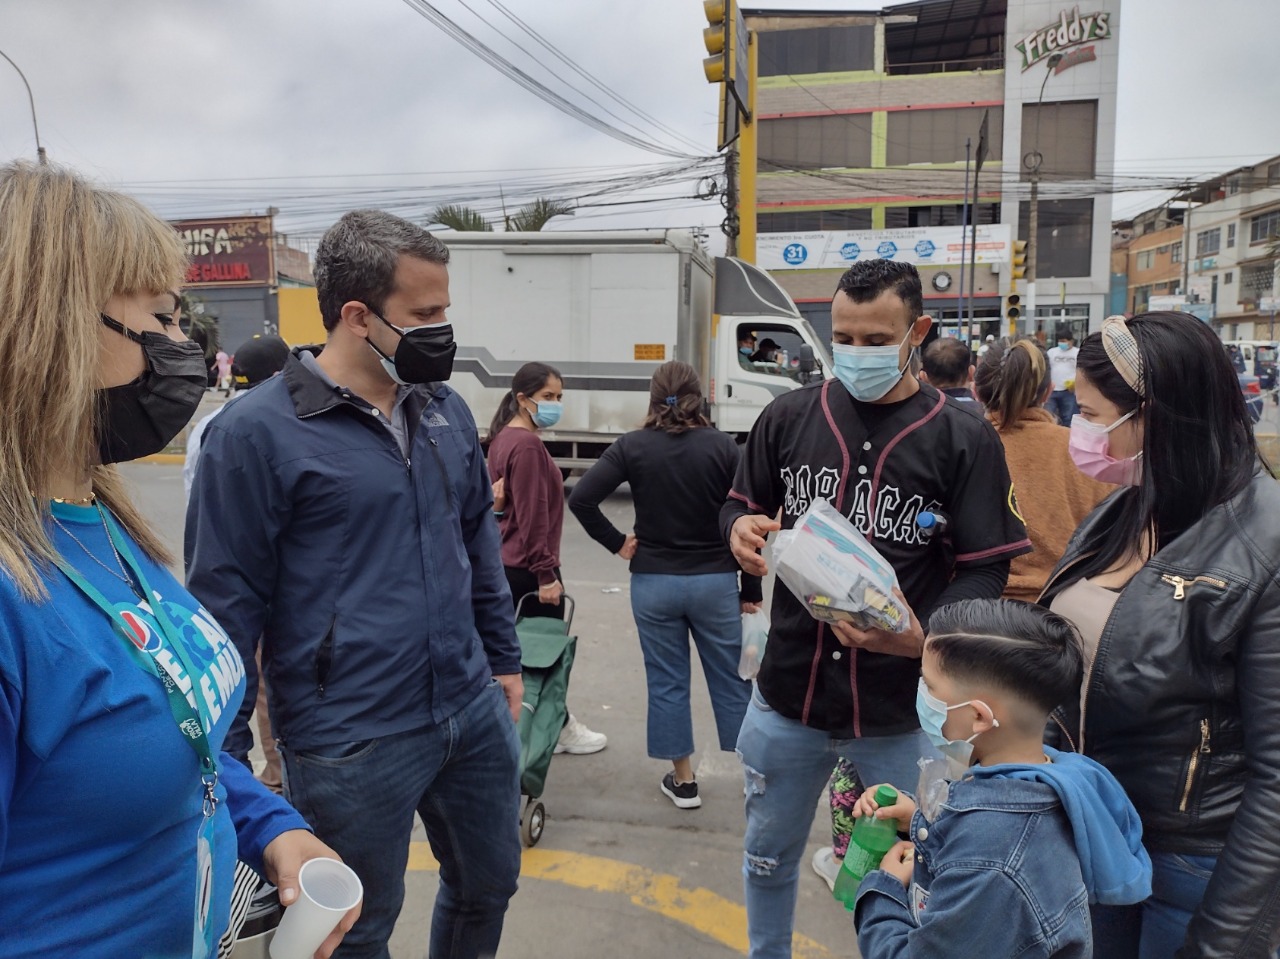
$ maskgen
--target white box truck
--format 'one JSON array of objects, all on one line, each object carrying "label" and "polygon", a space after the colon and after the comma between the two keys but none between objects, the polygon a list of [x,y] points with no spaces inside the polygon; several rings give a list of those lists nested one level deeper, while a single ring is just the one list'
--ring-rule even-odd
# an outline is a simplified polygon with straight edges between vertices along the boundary
[{"label": "white box truck", "polygon": [[[744,437],[768,401],[830,371],[829,353],[788,295],[766,272],[734,258],[712,258],[689,231],[646,230],[572,233],[441,233],[450,250],[450,315],[459,347],[450,384],[470,404],[483,435],[516,370],[527,361],[544,361],[560,370],[565,380],[564,416],[556,428],[542,434],[557,464],[564,470],[589,467],[616,437],[639,426],[647,413],[649,379],[659,364],[672,358],[687,361],[700,373],[713,424],[727,432]],[[739,338],[753,333],[759,350],[753,359],[739,352]]]}]

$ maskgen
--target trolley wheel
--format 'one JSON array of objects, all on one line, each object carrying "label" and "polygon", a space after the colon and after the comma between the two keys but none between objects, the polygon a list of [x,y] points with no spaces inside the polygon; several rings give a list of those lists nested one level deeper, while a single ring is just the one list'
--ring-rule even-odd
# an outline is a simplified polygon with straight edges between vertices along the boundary
[{"label": "trolley wheel", "polygon": [[539,801],[530,798],[521,819],[521,835],[523,843],[527,847],[535,846],[541,839],[545,824],[545,806]]}]

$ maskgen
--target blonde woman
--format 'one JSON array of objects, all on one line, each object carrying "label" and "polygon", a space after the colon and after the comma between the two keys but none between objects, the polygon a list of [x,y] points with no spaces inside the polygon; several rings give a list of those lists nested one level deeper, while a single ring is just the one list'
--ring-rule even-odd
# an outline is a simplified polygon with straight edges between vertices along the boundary
[{"label": "blonde woman", "polygon": [[[166,446],[194,413],[205,386],[204,358],[172,321],[173,291],[184,273],[184,254],[174,231],[126,196],[97,189],[63,168],[18,163],[0,167],[0,605],[0,956],[210,956],[227,921],[236,853],[279,886],[285,904],[296,898],[298,869],[306,859],[334,854],[310,834],[301,818],[219,749],[243,695],[243,666],[225,634],[165,567],[170,557],[125,493],[115,463],[144,456]],[[349,914],[320,951],[327,957],[356,917]]]},{"label": "blonde woman", "polygon": [[1013,558],[1003,598],[1035,602],[1076,527],[1115,487],[1086,476],[1074,467],[1068,448],[1070,432],[1043,406],[1054,386],[1045,351],[1033,339],[1024,339],[995,341],[980,359],[974,382],[975,392],[1003,445],[1020,512],[1034,549],[1031,553]]}]

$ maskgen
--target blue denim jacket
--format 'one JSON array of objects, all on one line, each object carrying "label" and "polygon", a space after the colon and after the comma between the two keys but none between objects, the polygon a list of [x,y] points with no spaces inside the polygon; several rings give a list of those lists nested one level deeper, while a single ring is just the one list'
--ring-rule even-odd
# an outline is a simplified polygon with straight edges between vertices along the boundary
[{"label": "blue denim jacket", "polygon": [[925,959],[929,957],[980,956],[984,959],[1092,956],[1090,900],[1137,902],[1150,894],[1150,861],[1142,847],[1137,816],[1112,777],[1090,760],[1045,750],[1054,760],[1053,765],[976,767],[951,785],[932,822],[919,810],[910,824],[917,859],[910,889],[881,869],[868,874],[860,887],[855,914],[860,951],[868,959]]}]

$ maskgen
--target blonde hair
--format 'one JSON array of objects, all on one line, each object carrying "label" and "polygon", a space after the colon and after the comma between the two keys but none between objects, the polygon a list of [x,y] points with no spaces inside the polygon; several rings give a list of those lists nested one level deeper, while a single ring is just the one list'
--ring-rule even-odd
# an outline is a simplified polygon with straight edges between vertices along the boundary
[{"label": "blonde hair", "polygon": [[48,598],[39,572],[58,555],[48,533],[50,489],[67,470],[83,467],[89,472],[93,491],[151,558],[168,563],[168,553],[126,495],[123,481],[114,466],[91,465],[96,457],[101,324],[100,312],[112,295],[156,294],[179,286],[187,260],[177,233],[131,197],[97,188],[70,170],[51,165],[16,162],[0,167],[0,381],[0,567],[27,598],[38,601]]},{"label": "blonde hair", "polygon": [[1007,338],[993,344],[980,360],[974,380],[975,393],[993,424],[1002,432],[1017,429],[1019,422],[1030,416],[1052,419],[1051,415],[1039,409],[1040,400],[1052,380],[1044,349],[1032,339],[1024,337],[1012,341]]}]

